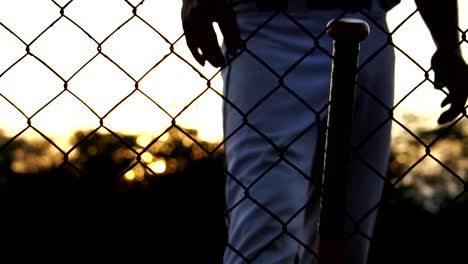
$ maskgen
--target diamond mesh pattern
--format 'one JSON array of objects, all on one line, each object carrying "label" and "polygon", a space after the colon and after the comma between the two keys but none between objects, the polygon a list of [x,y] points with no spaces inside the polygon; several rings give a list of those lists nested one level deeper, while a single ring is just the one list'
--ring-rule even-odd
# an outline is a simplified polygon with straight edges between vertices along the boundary
[{"label": "diamond mesh pattern", "polygon": [[[247,53],[279,79],[276,86],[247,111],[242,111],[222,94],[222,85],[219,81],[221,69],[199,66],[189,54],[181,27],[176,30],[165,23],[164,4],[154,1],[94,1],[90,0],[50,1],[15,0],[18,4],[0,11],[0,113],[8,113],[9,118],[0,115],[0,123],[7,124],[0,139],[0,184],[5,184],[11,175],[32,174],[51,169],[59,174],[64,171],[72,177],[97,176],[86,180],[103,182],[119,190],[133,188],[137,182],[143,188],[154,177],[182,172],[191,159],[222,159],[223,146],[236,132],[244,127],[254,130],[279,154],[277,160],[251,183],[245,186],[228,170],[224,169],[225,176],[237,181],[245,191],[245,196],[232,208],[226,208],[224,214],[228,215],[239,204],[248,200],[263,210],[282,226],[282,231],[272,241],[281,236],[289,236],[314,254],[313,250],[287,229],[288,225],[307,205],[289,219],[281,219],[248,192],[279,163],[291,168],[304,178],[304,182],[310,181],[310,174],[301,170],[285,156],[285,150],[316,124],[312,125],[284,146],[278,145],[261,130],[249,123],[249,116],[279,90],[286,91],[317,120],[329,105],[316,110],[287,85],[285,78],[309,55],[315,52],[328,52],[319,44],[327,29],[315,36],[287,11],[277,11],[259,27],[243,40],[247,43],[276,16],[285,16],[304,34],[310,37],[311,48],[283,71],[277,71],[246,46],[240,53]],[[357,83],[358,89],[388,110],[388,118],[364,138],[370,138],[389,122],[394,126],[392,158],[388,175],[382,175],[359,156],[359,150],[367,140],[353,148],[354,156],[386,183],[386,190],[391,194],[400,189],[407,189],[428,211],[437,212],[466,201],[468,173],[467,116],[461,116],[447,126],[436,130],[429,130],[421,126],[420,117],[411,114],[401,115],[406,102],[434,83],[430,66],[427,61],[421,61],[394,40],[407,25],[418,16],[418,9],[413,9],[387,33],[389,41],[380,47],[359,68],[364,68],[386,47],[393,47],[400,58],[419,71],[402,90],[407,92],[398,96],[392,109],[386,106],[362,84]],[[208,113],[199,106],[222,101],[239,112],[244,121],[231,135],[225,135],[223,140],[203,141],[192,127],[195,117]],[[115,177],[109,182],[98,177],[99,172],[87,172],[90,159],[98,165],[100,156],[106,156],[106,149],[116,165],[112,170]],[[48,128],[61,127],[87,127],[85,131],[58,131],[74,135],[71,139],[59,140]],[[144,123],[147,134],[130,138],[122,130],[131,130]],[[360,219],[353,219],[357,225],[388,201],[384,199]],[[466,47],[468,28],[457,28],[462,37],[460,45]],[[227,245],[250,263],[255,257],[248,259],[234,247]],[[41,144],[27,144],[32,137]],[[372,20],[364,9],[358,12]],[[177,95],[171,95],[167,90],[177,90]],[[185,152],[177,153],[181,149],[189,149]],[[17,122],[9,124],[13,117]],[[95,23],[103,24],[95,28]]]}]

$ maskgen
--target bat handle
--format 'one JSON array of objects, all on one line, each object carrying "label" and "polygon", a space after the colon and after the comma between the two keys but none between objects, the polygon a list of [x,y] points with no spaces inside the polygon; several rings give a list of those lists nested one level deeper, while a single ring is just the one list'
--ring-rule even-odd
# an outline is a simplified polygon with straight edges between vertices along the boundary
[{"label": "bat handle", "polygon": [[368,23],[360,19],[350,18],[342,18],[337,20],[332,20],[328,23],[327,28],[328,28],[327,32],[335,41],[340,42],[342,41],[359,44],[359,43],[367,38],[370,32],[370,29]]},{"label": "bat handle", "polygon": [[351,159],[352,149],[351,144],[352,122],[354,109],[355,87],[360,42],[368,36],[370,31],[368,24],[363,20],[348,18],[330,21],[328,25],[328,33],[334,40],[330,90],[330,103],[327,122],[326,148],[322,179],[321,206],[319,222],[319,244],[318,251],[319,263],[326,264],[340,264],[345,263],[344,227],[346,216],[347,180],[351,170]]}]

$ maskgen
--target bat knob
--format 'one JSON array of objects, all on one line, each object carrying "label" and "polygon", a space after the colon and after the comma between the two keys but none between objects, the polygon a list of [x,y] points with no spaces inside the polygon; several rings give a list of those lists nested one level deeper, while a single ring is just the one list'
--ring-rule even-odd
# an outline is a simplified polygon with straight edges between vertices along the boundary
[{"label": "bat knob", "polygon": [[340,19],[331,20],[327,25],[327,29],[328,27],[327,33],[336,41],[340,41],[353,42],[358,43],[366,39],[370,32],[370,28],[367,22],[360,19],[350,18],[342,18]]}]

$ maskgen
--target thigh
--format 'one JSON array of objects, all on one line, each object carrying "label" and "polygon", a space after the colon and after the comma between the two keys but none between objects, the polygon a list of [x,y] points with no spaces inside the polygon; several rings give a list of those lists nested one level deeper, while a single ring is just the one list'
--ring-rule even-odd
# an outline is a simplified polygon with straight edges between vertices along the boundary
[{"label": "thigh", "polygon": [[[313,234],[305,233],[305,222],[316,219],[317,215],[305,215],[305,206],[309,199],[313,176],[311,172],[316,149],[320,121],[324,116],[324,107],[328,99],[330,60],[325,53],[317,51],[307,54],[314,46],[313,41],[285,17],[279,17],[247,41],[247,50],[234,59],[223,72],[226,101],[224,105],[224,127],[228,177],[226,192],[228,215],[229,243],[237,250],[248,256],[259,254],[258,259],[270,264],[272,259],[281,259],[291,264],[301,245],[307,243]],[[240,20],[241,30],[246,33],[262,20],[248,17],[247,21]],[[227,259],[231,260],[235,254],[228,250]],[[319,208],[318,199],[312,203],[314,208]],[[257,250],[265,251],[260,254]],[[296,34],[289,34],[298,30]]]}]

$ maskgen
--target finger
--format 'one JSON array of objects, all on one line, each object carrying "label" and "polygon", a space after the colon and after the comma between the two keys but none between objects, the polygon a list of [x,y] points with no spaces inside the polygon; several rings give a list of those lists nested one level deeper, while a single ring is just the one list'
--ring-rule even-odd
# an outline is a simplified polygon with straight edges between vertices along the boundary
[{"label": "finger", "polygon": [[454,109],[450,109],[445,112],[441,114],[437,122],[439,123],[437,124],[444,124],[449,122],[455,119],[459,114],[459,112],[457,111],[452,110]]},{"label": "finger", "polygon": [[240,31],[236,19],[235,14],[231,8],[231,7],[227,6],[224,13],[220,15],[218,20],[218,24],[223,35],[227,50],[230,55],[233,56],[238,52],[236,51],[242,47],[242,41],[240,37]]},{"label": "finger", "polygon": [[439,71],[435,71],[435,75],[433,84],[435,89],[439,90],[443,88],[444,86],[445,88],[445,85],[443,81],[442,80],[441,73],[440,75]]},{"label": "finger", "polygon": [[217,38],[216,34],[212,25],[211,24],[204,27],[204,31],[201,35],[199,39],[199,46],[204,57],[211,65],[215,67],[219,67],[223,66],[224,62],[224,57],[218,44]]},{"label": "finger", "polygon": [[185,34],[187,45],[192,55],[196,60],[197,62],[203,66],[205,65],[205,59],[203,55],[199,53],[199,45],[197,45],[197,38],[193,36],[197,35],[196,34],[188,33]]},{"label": "finger", "polygon": [[442,108],[449,104],[451,100],[450,101],[450,97],[447,96],[442,102],[441,105]]},{"label": "finger", "polygon": [[[464,106],[464,100],[456,100],[452,102],[451,103],[449,99],[449,104],[450,102],[451,106],[448,110],[442,113],[439,118],[438,121],[439,124],[443,124],[451,121],[455,119],[458,115],[467,113],[466,112],[466,110]],[[443,102],[447,101],[447,97]]]}]

